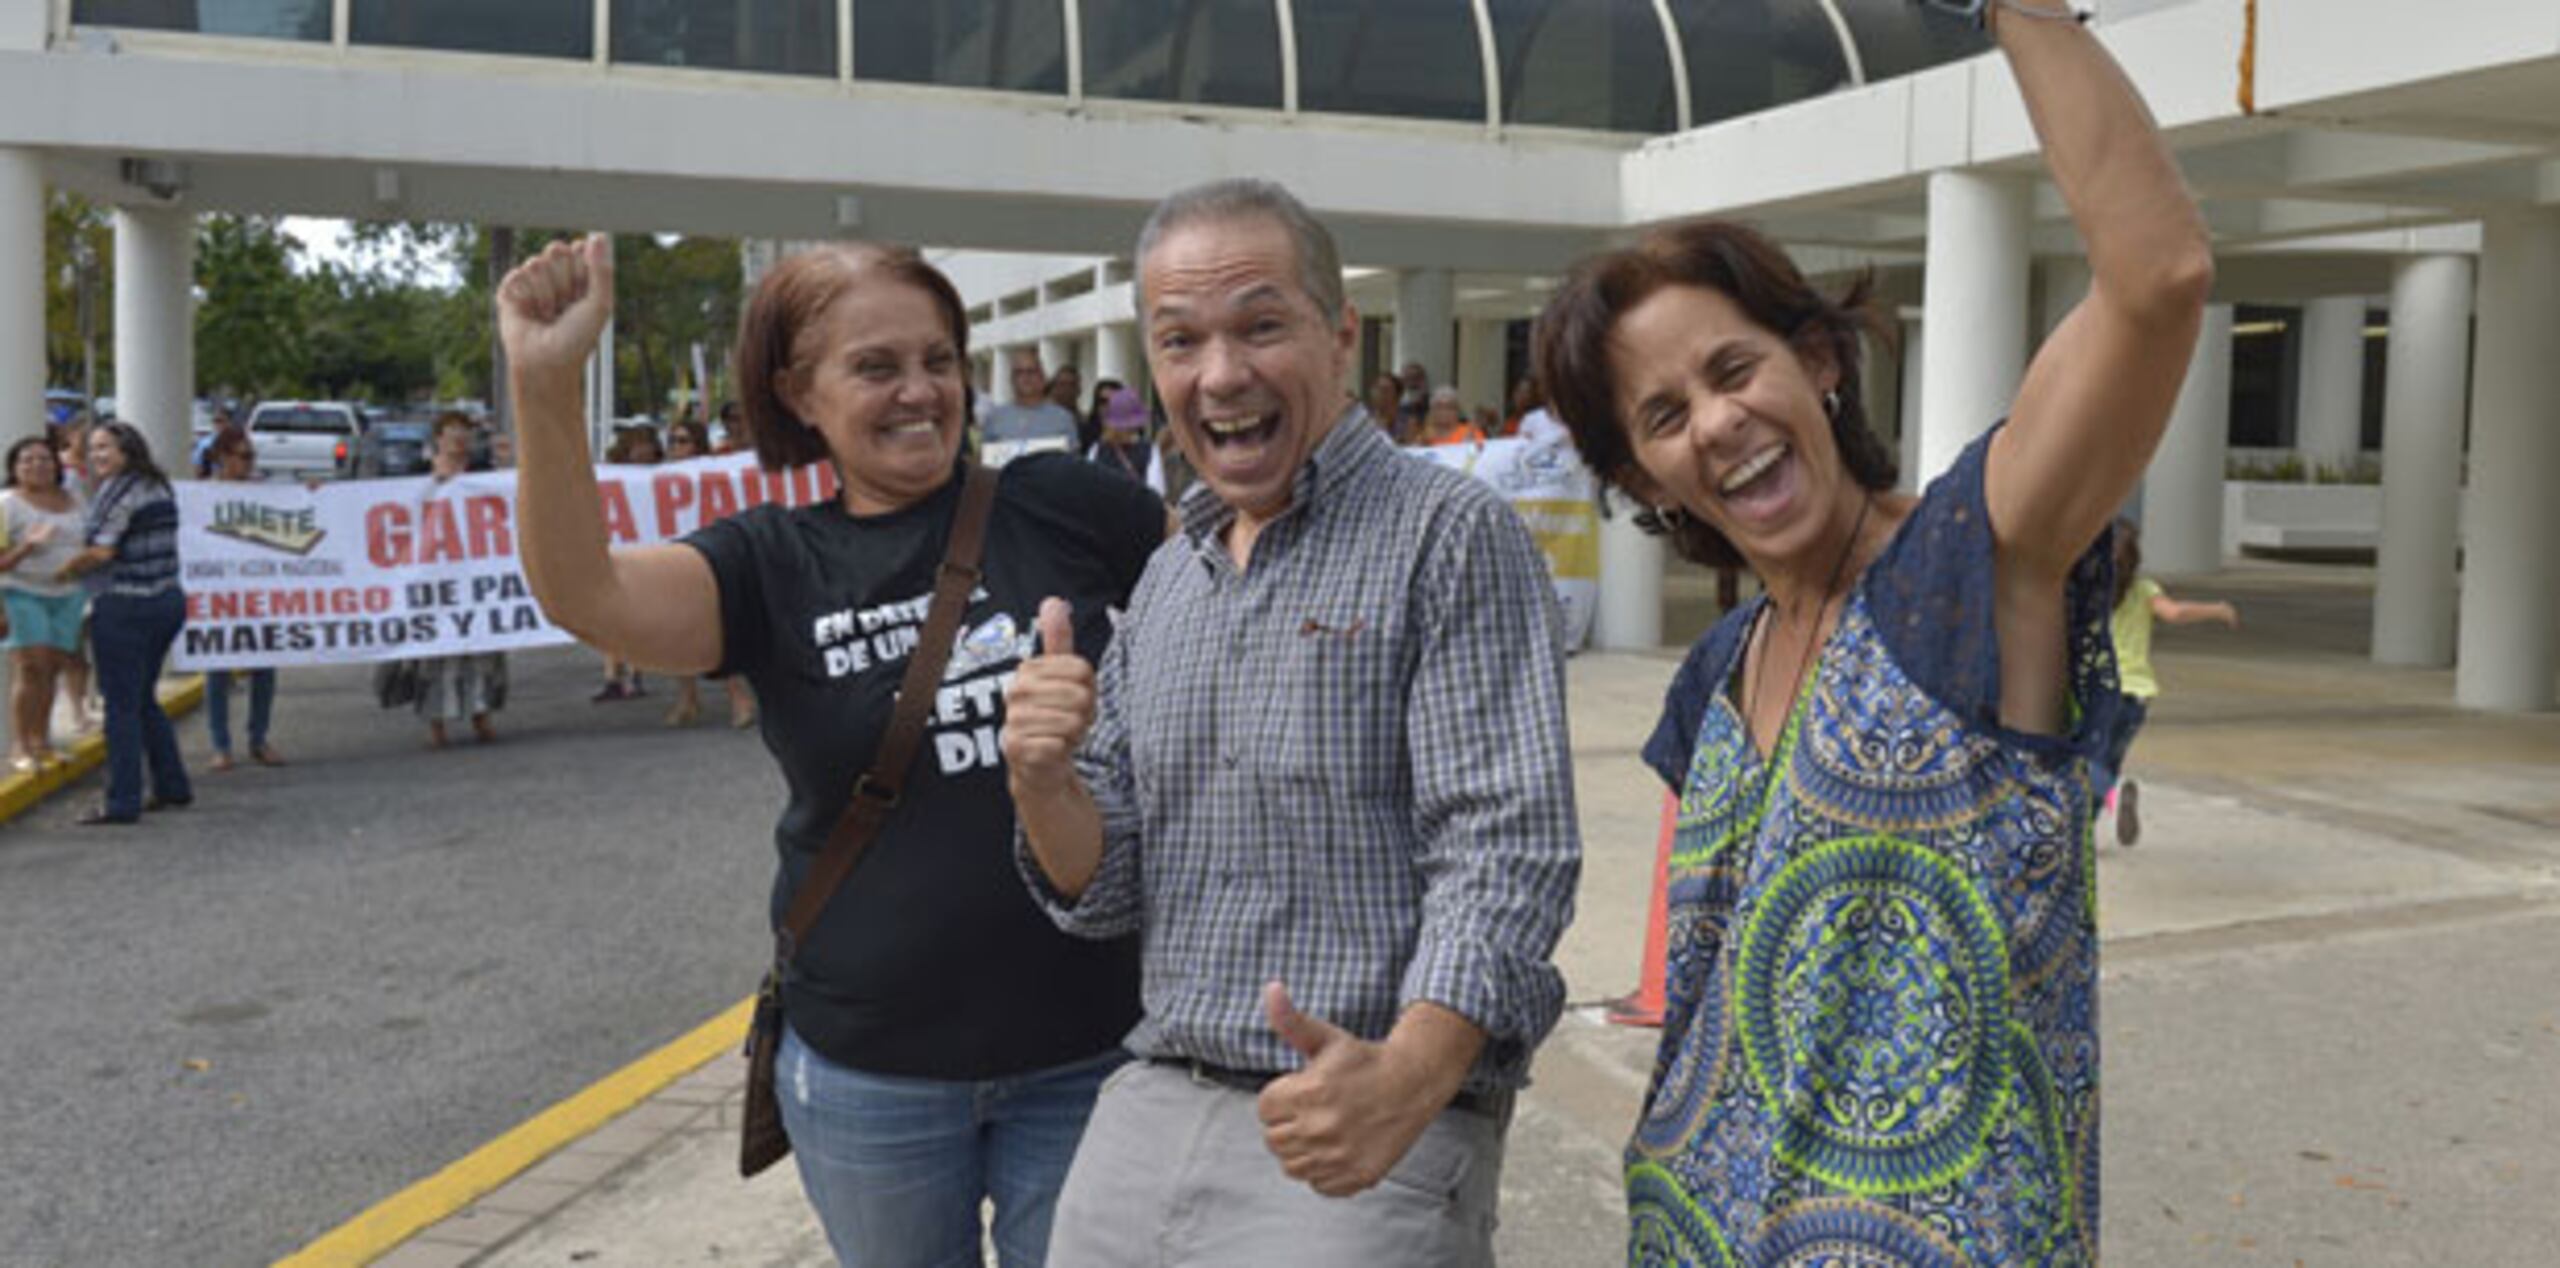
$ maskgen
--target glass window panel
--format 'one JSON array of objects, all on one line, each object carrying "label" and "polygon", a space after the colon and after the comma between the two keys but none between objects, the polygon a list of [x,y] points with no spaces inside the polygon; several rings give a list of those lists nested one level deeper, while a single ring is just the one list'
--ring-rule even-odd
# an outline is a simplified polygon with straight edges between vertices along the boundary
[{"label": "glass window panel", "polygon": [[327,42],[331,37],[331,0],[75,0],[72,20],[78,24],[168,30],[211,34]]},{"label": "glass window panel", "polygon": [[1989,51],[1994,47],[1987,33],[1977,30],[1972,20],[1943,13],[1901,0],[1836,0],[1857,42],[1868,82],[1882,81]]},{"label": "glass window panel", "polygon": [[1063,17],[1060,0],[854,0],[856,77],[860,79],[1063,94],[1066,87]]},{"label": "glass window panel", "polygon": [[1477,32],[1469,0],[1293,0],[1294,26],[1299,58],[1300,105],[1304,110],[1474,121],[1483,120],[1486,110]]},{"label": "glass window panel", "polygon": [[1085,64],[1084,89],[1089,96],[1273,108],[1283,105],[1276,7],[1272,0],[1081,0],[1081,33]]},{"label": "glass window panel", "polygon": [[589,60],[594,54],[592,0],[351,0],[350,38],[353,43]]},{"label": "glass window panel", "polygon": [[1695,125],[1703,125],[1826,93],[1850,82],[1847,63],[1835,28],[1816,0],[1670,0],[1687,59]]},{"label": "glass window panel", "polygon": [[611,23],[612,59],[618,62],[761,71],[832,77],[836,71],[836,3],[828,0],[613,0]]},{"label": "glass window panel", "polygon": [[1676,98],[1661,26],[1650,0],[1492,0],[1488,7],[1495,28],[1506,122],[1659,133],[1676,130]]}]

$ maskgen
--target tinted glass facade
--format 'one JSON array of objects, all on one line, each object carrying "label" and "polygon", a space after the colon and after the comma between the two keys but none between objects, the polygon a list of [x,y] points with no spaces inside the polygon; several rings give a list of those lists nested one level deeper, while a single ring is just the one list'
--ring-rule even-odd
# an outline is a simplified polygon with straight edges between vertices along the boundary
[{"label": "tinted glass facade", "polygon": [[[856,80],[1062,95],[1068,90],[1067,8],[1078,15],[1083,93],[1092,98],[1273,109],[1286,106],[1280,32],[1284,8],[1296,34],[1298,106],[1307,111],[1481,123],[1488,117],[1486,51],[1472,0],[852,0]],[[1676,72],[1654,0],[1484,0],[1503,123],[1659,134],[1737,117],[1833,91],[1854,81],[1843,25],[1869,83],[1990,51],[1991,41],[1971,24],[1905,0],[1830,0],[1842,17],[1835,25],[1822,0],[1666,0],[1689,83],[1690,117],[1680,116]],[[832,78],[838,71],[840,0],[347,0],[350,41],[368,45],[593,61],[597,7],[606,5],[613,62]],[[330,40],[333,0],[72,0],[73,21],[92,25],[301,41]]]},{"label": "tinted glass facade", "polygon": [[1491,0],[1488,7],[1495,33],[1506,122],[1637,132],[1669,132],[1679,130],[1671,62],[1652,0]]},{"label": "tinted glass facade", "polygon": [[1472,8],[1467,0],[1294,0],[1293,8],[1299,63],[1300,106],[1305,110],[1480,122],[1486,118],[1482,64]]},{"label": "tinted glass facade", "polygon": [[1672,0],[1671,5],[1686,54],[1693,109],[1692,126],[1708,124],[1829,92],[1850,83],[1849,65],[1831,21],[1813,0]]},{"label": "tinted glass facade", "polygon": [[1064,26],[1059,0],[858,0],[854,7],[856,79],[1063,94],[1066,88]]},{"label": "tinted glass facade", "polygon": [[1082,0],[1080,11],[1085,91],[1089,96],[1278,109],[1284,105],[1276,8],[1271,0]]},{"label": "tinted glass facade", "polygon": [[332,5],[329,0],[76,0],[71,15],[76,24],[115,26],[211,34],[325,42],[331,38]]},{"label": "tinted glass facade", "polygon": [[837,6],[833,0],[612,0],[611,39],[613,61],[834,77],[837,71]]},{"label": "tinted glass facade", "polygon": [[594,10],[591,0],[351,0],[351,43],[585,60],[594,56]]},{"label": "tinted glass facade", "polygon": [[1892,78],[1989,51],[1994,47],[1988,35],[1975,27],[1971,20],[1927,9],[1906,0],[1836,0],[1859,48],[1868,82]]}]

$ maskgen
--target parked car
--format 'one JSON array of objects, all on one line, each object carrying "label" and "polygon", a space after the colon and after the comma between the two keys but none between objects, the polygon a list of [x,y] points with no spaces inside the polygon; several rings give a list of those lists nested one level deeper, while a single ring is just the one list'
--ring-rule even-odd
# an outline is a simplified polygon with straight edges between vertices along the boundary
[{"label": "parked car", "polygon": [[372,420],[358,445],[355,475],[359,478],[379,478],[426,474],[431,464],[434,416],[405,412],[380,416]]},{"label": "parked car", "polygon": [[[383,478],[426,474],[431,468],[434,449],[433,434],[435,423],[444,411],[411,409],[372,417],[359,444],[353,474],[359,478]],[[491,470],[489,428],[484,421],[475,426],[471,435],[469,470]]]},{"label": "parked car", "polygon": [[358,449],[370,419],[362,407],[351,402],[268,401],[260,404],[251,412],[247,424],[260,476],[307,480],[344,477],[355,471]]}]

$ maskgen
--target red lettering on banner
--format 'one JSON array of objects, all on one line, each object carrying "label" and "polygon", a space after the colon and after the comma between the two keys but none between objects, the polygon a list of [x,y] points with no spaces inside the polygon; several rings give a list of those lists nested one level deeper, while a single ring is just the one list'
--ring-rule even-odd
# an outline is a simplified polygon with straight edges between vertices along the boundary
[{"label": "red lettering on banner", "polygon": [[468,499],[464,505],[464,516],[468,534],[470,556],[475,559],[513,555],[509,502],[502,497],[483,495]]},{"label": "red lettering on banner", "polygon": [[626,545],[638,541],[638,529],[629,500],[620,481],[600,481],[598,488],[604,524],[609,537]]},{"label": "red lettering on banner", "polygon": [[787,504],[795,507],[807,505],[811,499],[810,484],[810,468],[805,466],[790,468],[785,477],[787,488],[782,498]]},{"label": "red lettering on banner", "polygon": [[836,499],[840,492],[840,484],[837,473],[831,462],[818,465],[816,478],[817,492],[817,500],[831,501]]},{"label": "red lettering on banner", "polygon": [[424,564],[459,562],[465,558],[459,522],[450,501],[434,500],[422,504],[417,562]]},{"label": "red lettering on banner", "polygon": [[408,561],[412,547],[412,528],[406,506],[396,503],[380,503],[370,509],[365,517],[368,556],[373,565],[379,568],[400,567]]},{"label": "red lettering on banner", "polygon": [[739,473],[742,503],[745,508],[768,504],[779,499],[780,479],[778,474],[765,472],[760,468],[747,468]]},{"label": "red lettering on banner", "polygon": [[730,479],[717,473],[707,472],[700,477],[698,496],[701,523],[706,524],[734,515],[738,509],[738,497]]},{"label": "red lettering on banner", "polygon": [[678,514],[692,505],[694,498],[692,483],[679,474],[663,473],[653,477],[651,482],[658,534],[662,538],[678,537]]}]

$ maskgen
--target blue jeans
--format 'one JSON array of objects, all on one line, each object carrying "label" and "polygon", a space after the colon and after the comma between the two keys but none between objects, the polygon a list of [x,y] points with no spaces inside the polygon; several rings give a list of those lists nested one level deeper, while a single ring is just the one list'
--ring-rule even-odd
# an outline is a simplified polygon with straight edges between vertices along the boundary
[{"label": "blue jeans", "polygon": [[[212,670],[207,673],[206,715],[211,742],[215,753],[231,753],[230,707],[234,670]],[[276,686],[276,675],[273,669],[246,670],[249,681],[249,699],[247,737],[252,752],[264,745],[267,738]]]},{"label": "blue jeans", "polygon": [[1103,1080],[1129,1058],[1118,1050],[1067,1065],[989,1081],[960,1081],[874,1075],[839,1066],[808,1048],[787,1026],[776,1064],[778,1100],[804,1186],[839,1261],[848,1268],[980,1268],[982,1199],[993,1201],[993,1238],[1001,1268],[1038,1268],[1044,1261],[1057,1198]]},{"label": "blue jeans", "polygon": [[92,605],[92,640],[98,689],[104,699],[108,778],[105,813],[120,818],[138,817],[143,807],[146,763],[152,792],[166,801],[185,801],[192,797],[191,785],[179,754],[173,727],[158,702],[156,687],[165,658],[185,619],[183,594],[173,589],[150,597],[101,594]]}]

